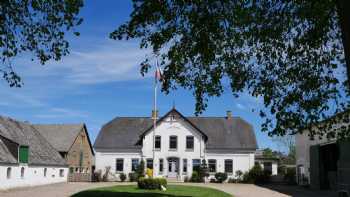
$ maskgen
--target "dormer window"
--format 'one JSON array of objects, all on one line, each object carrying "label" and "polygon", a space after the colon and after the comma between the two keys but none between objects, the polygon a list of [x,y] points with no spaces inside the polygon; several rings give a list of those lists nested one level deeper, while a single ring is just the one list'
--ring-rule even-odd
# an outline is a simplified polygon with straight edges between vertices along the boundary
[{"label": "dormer window", "polygon": [[19,149],[19,163],[28,163],[29,157],[29,147],[27,146],[20,146]]}]

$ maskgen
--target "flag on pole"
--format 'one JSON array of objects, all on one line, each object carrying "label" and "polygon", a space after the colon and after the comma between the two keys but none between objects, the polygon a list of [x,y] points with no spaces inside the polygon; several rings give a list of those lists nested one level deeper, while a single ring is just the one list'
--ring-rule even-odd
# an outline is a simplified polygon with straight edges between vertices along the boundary
[{"label": "flag on pole", "polygon": [[157,82],[162,80],[163,79],[162,72],[159,66],[158,67],[158,63],[156,66],[155,77],[155,81]]}]

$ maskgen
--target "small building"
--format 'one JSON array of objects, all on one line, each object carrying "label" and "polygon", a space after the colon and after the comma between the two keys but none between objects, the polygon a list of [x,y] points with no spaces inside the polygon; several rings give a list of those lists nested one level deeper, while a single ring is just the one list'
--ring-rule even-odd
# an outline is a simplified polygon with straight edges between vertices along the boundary
[{"label": "small building", "polygon": [[[302,134],[296,135],[296,161],[297,183],[300,185],[310,185],[311,188],[325,190],[329,189],[334,190],[344,189],[350,191],[350,140],[337,140],[333,138],[329,138],[324,137],[320,140],[317,136],[312,140],[308,135],[308,130],[304,130]],[[345,124],[349,124],[338,120],[337,115],[330,119],[332,123],[332,128],[336,130],[341,128]],[[323,122],[319,123],[323,125]]]},{"label": "small building", "polygon": [[60,155],[31,124],[14,120],[6,117],[0,116],[0,190],[17,187],[34,186],[54,183],[65,182],[67,181],[68,171],[68,166],[65,161]]},{"label": "small building", "polygon": [[[181,181],[192,176],[192,172],[197,170],[204,159],[208,165],[210,176],[209,178],[213,178],[216,172],[226,172],[230,178],[235,177],[235,172],[240,171],[245,172],[251,169],[254,165],[254,155],[257,148],[257,144],[255,134],[252,126],[240,117],[232,117],[231,112],[227,112],[227,116],[219,117],[186,117],[174,108],[160,118],[154,111],[150,117],[118,117],[104,125],[99,133],[94,145],[96,153],[96,170],[100,170],[104,173],[106,169],[109,169],[114,178],[119,179],[120,173],[128,174],[135,171],[141,160],[145,160],[146,168],[153,169],[154,177],[163,177],[172,180]],[[156,120],[156,128],[154,132],[153,125],[154,120]]]},{"label": "small building", "polygon": [[94,165],[94,152],[92,148],[91,142],[85,124],[81,123],[82,124],[35,124],[34,126],[45,138],[60,154],[62,158],[64,158],[69,167],[69,174],[68,181],[76,182],[77,181],[91,181]]},{"label": "small building", "polygon": [[278,175],[278,168],[279,160],[281,160],[277,157],[270,157],[264,156],[263,151],[261,150],[257,150],[255,154],[255,164],[259,164],[262,168],[265,171],[269,171],[274,177],[274,175]]}]

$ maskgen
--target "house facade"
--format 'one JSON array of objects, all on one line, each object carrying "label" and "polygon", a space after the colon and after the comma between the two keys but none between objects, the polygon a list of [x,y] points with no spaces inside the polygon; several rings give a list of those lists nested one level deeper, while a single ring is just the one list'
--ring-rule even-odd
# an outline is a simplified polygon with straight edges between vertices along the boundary
[{"label": "house facade", "polygon": [[32,125],[26,122],[17,121],[10,118],[0,116],[0,190],[8,189],[16,187],[34,186],[39,185],[63,182],[67,182],[68,170],[68,166],[65,161],[60,155]]},{"label": "house facade", "polygon": [[[236,117],[232,117],[230,112],[226,117],[184,117],[177,109],[172,109],[162,117],[157,117],[156,112],[150,117],[118,117],[103,126],[95,142],[94,146],[96,153],[96,170],[104,171],[109,168],[113,178],[118,179],[121,173],[127,174],[131,172],[135,171],[141,160],[145,161],[146,168],[153,169],[154,177],[164,177],[170,179],[182,181],[186,178],[190,178],[193,171],[198,169],[202,159],[207,161],[211,177],[217,172],[227,172],[229,177],[234,177],[235,172],[239,170],[243,172],[247,171],[254,166],[254,154],[257,148],[256,138],[252,126],[241,118]],[[156,120],[156,130],[153,129],[153,124],[155,118]]]},{"label": "house facade", "polygon": [[[304,130],[302,134],[296,134],[296,161],[297,183],[300,185],[310,185],[310,187],[314,189],[331,190],[346,190],[350,192],[350,140],[337,140],[333,138],[324,137],[321,139],[317,137],[311,140],[308,134],[309,130]],[[332,122],[332,128],[336,130],[348,124],[338,120],[337,116],[327,120]]]},{"label": "house facade", "polygon": [[87,130],[86,125],[82,123],[80,124],[39,124],[33,125],[49,143],[59,152],[61,156],[67,163],[69,168],[69,172],[68,181],[74,182],[81,181],[91,181],[94,164],[94,153]]},{"label": "house facade", "polygon": [[263,150],[257,150],[255,154],[255,164],[259,164],[262,168],[265,171],[269,171],[273,176],[278,175],[278,170],[279,158],[277,157],[267,157],[263,155]]}]

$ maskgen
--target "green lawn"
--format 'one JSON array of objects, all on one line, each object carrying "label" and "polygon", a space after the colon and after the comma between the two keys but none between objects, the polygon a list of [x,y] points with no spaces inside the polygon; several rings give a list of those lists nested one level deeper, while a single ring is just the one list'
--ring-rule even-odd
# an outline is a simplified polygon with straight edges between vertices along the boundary
[{"label": "green lawn", "polygon": [[126,185],[124,186],[117,186],[83,191],[73,195],[72,197],[231,197],[231,195],[221,191],[209,188],[189,186],[171,185],[168,186],[167,191],[151,190],[146,190],[138,189],[136,185]]}]

